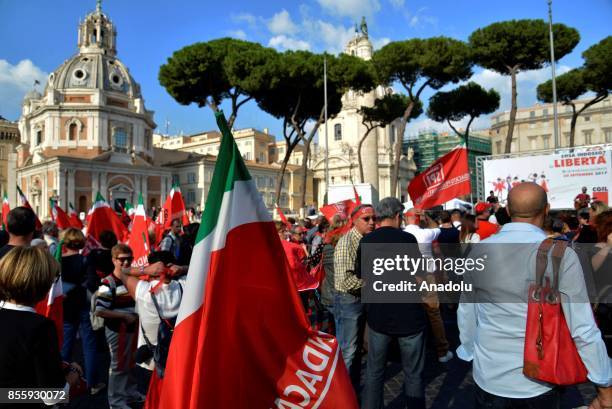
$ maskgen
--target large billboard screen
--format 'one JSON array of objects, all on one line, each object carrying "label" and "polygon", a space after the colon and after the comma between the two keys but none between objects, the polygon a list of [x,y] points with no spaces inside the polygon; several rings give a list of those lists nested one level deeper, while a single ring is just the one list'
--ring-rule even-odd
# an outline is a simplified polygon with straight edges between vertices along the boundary
[{"label": "large billboard screen", "polygon": [[587,188],[587,193],[594,199],[610,204],[608,196],[609,191],[612,187],[612,145],[583,148],[579,148],[569,151],[529,156],[521,156],[506,158],[483,160],[484,192],[488,195],[492,190],[500,200],[505,201],[511,188],[520,182],[530,181],[540,184],[548,193],[548,198],[552,209],[573,208],[576,196],[580,193],[583,186]]}]

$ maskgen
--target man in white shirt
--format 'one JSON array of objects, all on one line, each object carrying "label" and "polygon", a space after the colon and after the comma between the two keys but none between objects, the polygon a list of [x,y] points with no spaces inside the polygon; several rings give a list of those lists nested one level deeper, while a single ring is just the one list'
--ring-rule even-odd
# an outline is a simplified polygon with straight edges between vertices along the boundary
[{"label": "man in white shirt", "polygon": [[[558,409],[560,405],[560,391],[552,385],[526,377],[523,373],[525,334],[528,307],[526,302],[492,302],[490,295],[497,292],[520,299],[526,290],[525,283],[535,277],[535,253],[539,245],[546,237],[541,228],[549,210],[546,193],[538,184],[525,182],[513,188],[509,194],[507,209],[513,221],[504,225],[499,233],[483,241],[489,248],[474,250],[484,252],[488,255],[487,263],[496,267],[486,270],[487,288],[474,274],[474,294],[489,294],[487,302],[460,303],[457,315],[461,344],[457,351],[458,358],[473,362],[473,375],[476,386],[476,409],[504,409],[510,407],[541,409]],[[594,320],[590,304],[584,300],[588,300],[582,268],[575,252],[568,247],[561,261],[559,290],[563,298],[562,307],[567,324],[580,356],[588,371],[588,378],[598,387],[598,397],[589,408],[598,409],[612,407],[612,365],[600,332]],[[517,247],[521,243],[528,244]]]}]

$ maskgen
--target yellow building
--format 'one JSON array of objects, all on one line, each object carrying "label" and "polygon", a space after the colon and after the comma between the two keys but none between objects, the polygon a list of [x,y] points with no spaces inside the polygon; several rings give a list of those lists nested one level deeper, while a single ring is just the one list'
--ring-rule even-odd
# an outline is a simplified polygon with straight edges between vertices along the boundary
[{"label": "yellow building", "polygon": [[[554,138],[553,109],[552,104],[537,104],[531,107],[518,109],[515,124],[511,149],[512,153],[526,152],[554,148]],[[575,132],[575,146],[581,146],[605,143],[612,143],[612,95],[588,108],[578,117]],[[492,154],[504,154],[505,143],[508,127],[510,112],[504,111],[492,115],[490,132],[492,143]],[[570,127],[572,115],[572,107],[558,103],[559,133],[560,147],[569,147]],[[576,101],[576,109],[580,110],[589,99]]]}]

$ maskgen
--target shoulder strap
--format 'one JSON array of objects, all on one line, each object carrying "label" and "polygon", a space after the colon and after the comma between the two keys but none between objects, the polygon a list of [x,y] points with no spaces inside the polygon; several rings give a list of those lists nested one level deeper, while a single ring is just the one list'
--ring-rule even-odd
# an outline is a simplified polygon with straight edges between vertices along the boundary
[{"label": "shoulder strap", "polygon": [[536,279],[535,281],[537,286],[541,287],[543,284],[544,275],[547,267],[548,261],[548,252],[555,242],[551,239],[545,239],[540,245],[537,252],[536,265]]},{"label": "shoulder strap", "polygon": [[556,240],[552,252],[553,276],[553,285],[552,287],[554,292],[557,292],[559,288],[559,279],[560,265],[566,249],[567,247],[567,242],[560,240]]}]

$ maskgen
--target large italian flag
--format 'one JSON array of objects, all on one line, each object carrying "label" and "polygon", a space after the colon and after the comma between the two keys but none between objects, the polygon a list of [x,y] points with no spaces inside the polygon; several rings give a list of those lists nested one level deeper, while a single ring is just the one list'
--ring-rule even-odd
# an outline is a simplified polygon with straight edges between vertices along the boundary
[{"label": "large italian flag", "polygon": [[216,118],[223,137],[205,210],[193,253],[164,377],[159,408],[194,409],[199,408],[358,408],[355,396],[335,338],[319,332],[311,331],[291,275],[287,270],[283,249],[270,216],[249,174],[221,111]]}]

